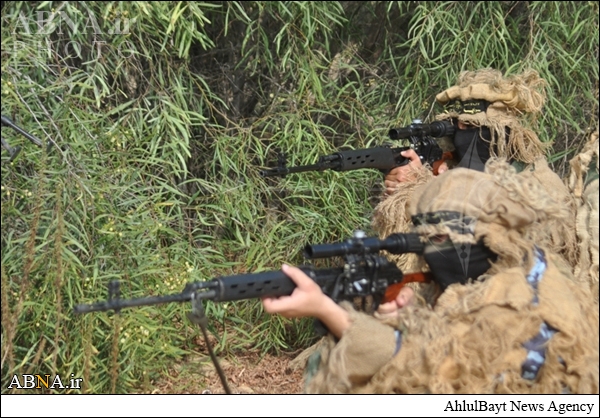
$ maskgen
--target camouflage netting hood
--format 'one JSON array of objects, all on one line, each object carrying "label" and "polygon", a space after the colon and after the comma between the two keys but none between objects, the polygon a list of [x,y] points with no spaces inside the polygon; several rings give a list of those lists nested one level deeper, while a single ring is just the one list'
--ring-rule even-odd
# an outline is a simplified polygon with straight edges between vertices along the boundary
[{"label": "camouflage netting hood", "polygon": [[[491,148],[492,155],[517,160],[524,163],[532,163],[538,158],[543,157],[548,145],[541,142],[535,132],[523,125],[525,114],[533,121],[544,105],[546,97],[545,90],[546,82],[533,70],[526,71],[519,75],[504,77],[500,71],[488,68],[475,71],[468,71],[461,73],[456,85],[440,93],[436,97],[437,102],[445,106],[445,112],[436,116],[436,120],[445,120],[456,119],[477,126],[486,126],[490,128],[491,134]],[[487,108],[483,111],[466,113],[461,111],[459,106],[455,106],[457,102],[479,101],[480,100],[487,102]],[[506,134],[507,126],[510,131],[507,139]]]},{"label": "camouflage netting hood", "polygon": [[[566,221],[570,213],[558,202],[552,199],[539,184],[530,177],[520,177],[512,166],[499,159],[491,159],[487,164],[485,173],[463,168],[456,168],[438,177],[427,185],[416,190],[409,206],[409,212],[415,225],[415,231],[425,236],[448,234],[454,243],[467,243],[474,244],[482,238],[486,245],[506,263],[513,265],[521,263],[523,259],[531,259],[532,242],[540,242],[547,233],[545,229],[549,223]],[[459,217],[450,215],[459,213]]]}]

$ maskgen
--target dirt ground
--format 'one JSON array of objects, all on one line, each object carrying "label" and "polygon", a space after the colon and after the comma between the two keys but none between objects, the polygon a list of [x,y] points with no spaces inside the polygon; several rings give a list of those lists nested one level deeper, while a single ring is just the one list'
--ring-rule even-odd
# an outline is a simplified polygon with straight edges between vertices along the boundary
[{"label": "dirt ground", "polygon": [[[302,368],[289,368],[290,361],[296,356],[292,354],[284,354],[279,356],[267,355],[261,358],[258,352],[248,351],[229,358],[219,358],[219,363],[223,371],[229,387],[232,394],[302,394],[303,374]],[[169,377],[162,378],[153,384],[154,390],[150,393],[159,394],[226,394],[224,387],[209,356],[204,357],[190,358],[184,363],[178,364],[173,367]]]},{"label": "dirt ground", "polygon": [[[259,350],[250,349],[233,353],[217,355],[219,364],[224,374],[231,393],[236,394],[301,394],[303,387],[303,364],[294,361],[304,350],[276,355],[267,354],[261,355]],[[156,394],[226,394],[225,390],[214,365],[210,358],[208,350],[202,336],[195,339],[196,351],[201,355],[189,357],[171,367],[168,375],[152,381],[152,390],[141,392]],[[210,335],[211,344],[213,348],[216,341]]]}]

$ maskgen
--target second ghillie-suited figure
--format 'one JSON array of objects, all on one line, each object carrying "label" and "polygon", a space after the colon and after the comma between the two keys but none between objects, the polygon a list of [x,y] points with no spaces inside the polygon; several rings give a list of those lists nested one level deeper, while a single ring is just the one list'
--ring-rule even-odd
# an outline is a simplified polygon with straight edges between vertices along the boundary
[{"label": "second ghillie-suited figure", "polygon": [[379,319],[344,306],[347,322],[338,338],[328,337],[309,361],[307,389],[309,393],[573,393],[599,393],[598,310],[587,287],[577,285],[563,259],[546,247],[537,244],[539,235],[545,233],[543,222],[566,217],[564,206],[556,202],[534,179],[517,175],[512,167],[500,161],[490,160],[485,173],[457,167],[415,191],[409,210],[414,227],[426,243],[424,257],[436,283],[443,292],[434,301],[432,307],[408,306]]},{"label": "second ghillie-suited figure", "polygon": [[598,173],[599,149],[599,132],[597,128],[590,136],[582,151],[570,161],[571,171],[567,181],[577,205],[576,227],[578,243],[578,262],[574,271],[575,276],[580,280],[588,283],[597,303],[599,299],[599,179]]},{"label": "second ghillie-suited figure", "polygon": [[[574,222],[575,203],[569,191],[559,176],[552,171],[548,165],[545,154],[549,144],[542,143],[531,128],[545,101],[545,82],[536,71],[530,70],[517,75],[503,76],[500,71],[489,69],[462,72],[455,85],[435,96],[437,101],[445,110],[437,115],[435,119],[452,121],[456,128],[454,136],[449,138],[454,150],[454,166],[482,172],[488,158],[497,157],[505,159],[523,176],[533,179],[556,201],[563,205],[572,214],[558,223],[554,220],[546,221],[546,234],[539,237],[539,244],[548,246],[563,257],[573,269],[578,262]],[[388,194],[374,210],[373,226],[382,238],[396,232],[407,232],[410,227],[407,206],[414,191],[419,185],[429,183],[434,177],[430,169],[418,164],[412,168],[408,166],[400,169],[405,171],[399,178],[411,180],[393,180],[393,175],[386,176],[386,185],[394,187],[388,188]],[[408,255],[392,256],[402,269],[420,268],[416,256]],[[411,177],[405,174],[411,169]],[[414,286],[422,291],[422,287]]]}]

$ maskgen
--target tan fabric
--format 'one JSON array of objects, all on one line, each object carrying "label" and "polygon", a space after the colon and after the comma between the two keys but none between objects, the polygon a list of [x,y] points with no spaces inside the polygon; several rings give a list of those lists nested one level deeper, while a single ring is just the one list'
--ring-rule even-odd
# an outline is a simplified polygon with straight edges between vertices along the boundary
[{"label": "tan fabric", "polygon": [[[343,306],[351,313],[352,326],[346,331],[335,348],[331,351],[327,362],[332,372],[337,371],[341,384],[347,388],[366,384],[373,375],[393,357],[395,346],[395,340],[394,329],[364,314],[360,314],[354,311],[350,304],[345,303]],[[355,343],[359,340],[363,343]]]},{"label": "tan fabric", "polygon": [[[407,206],[410,199],[416,189],[434,179],[434,175],[428,165],[414,170],[416,178],[414,182],[408,182],[400,183],[393,194],[380,202],[374,210],[372,218],[372,226],[382,239],[394,233],[402,233],[409,232],[412,228]],[[412,253],[402,254],[391,254],[384,251],[384,255],[398,266],[401,271],[406,272],[427,271],[427,266],[423,259],[417,255]],[[414,290],[416,297],[416,302],[424,306],[433,304],[437,295],[437,289],[434,284],[410,283],[406,285]]]},{"label": "tan fabric", "polygon": [[[586,185],[586,179],[590,170],[590,166],[595,166],[595,178],[598,176],[598,165],[600,149],[599,148],[599,128],[597,128],[590,136],[582,151],[569,162],[571,169],[568,181],[569,189],[575,197],[579,198],[582,197],[584,188]],[[594,173],[589,173],[593,175]]]},{"label": "tan fabric", "polygon": [[[386,237],[394,233],[402,233],[410,231],[412,227],[408,213],[408,203],[415,190],[421,186],[429,183],[434,177],[430,168],[428,166],[414,169],[415,181],[401,183],[393,194],[378,204],[373,213],[372,222],[373,228],[377,231],[381,238]],[[425,267],[420,258],[413,254],[392,254],[383,252],[388,259],[396,263],[401,270],[407,272],[420,271]]]},{"label": "tan fabric", "polygon": [[[428,234],[449,234],[455,243],[464,242],[474,243],[485,236],[485,242],[494,252],[509,255],[517,262],[525,257],[531,241],[543,246],[548,244],[557,252],[563,252],[566,247],[565,242],[569,242],[569,248],[575,248],[575,239],[572,226],[570,231],[565,225],[571,226],[573,222],[571,209],[564,201],[570,198],[568,194],[556,192],[562,182],[549,169],[544,159],[539,161],[530,169],[517,174],[513,167],[498,159],[490,159],[486,165],[486,172],[491,173],[491,177],[477,171],[464,168],[455,168],[460,174],[447,177],[450,173],[439,176],[439,181],[432,182],[416,190],[410,208],[411,214],[434,212],[444,209],[460,212],[467,216],[477,218],[477,222],[474,226],[475,235],[471,237],[459,234],[451,228],[458,226],[451,223],[444,223],[417,227],[416,231]],[[497,230],[500,227],[509,231]]]},{"label": "tan fabric", "polygon": [[579,279],[588,282],[595,300],[597,303],[599,300],[599,180],[592,181],[586,189],[582,197],[582,202],[579,208],[577,218],[577,233],[579,238],[580,250],[580,261],[575,270],[575,273]]},{"label": "tan fabric", "polygon": [[[577,263],[574,273],[578,279],[589,284],[596,303],[599,299],[599,194],[598,173],[599,151],[599,138],[598,128],[589,139],[581,153],[570,161],[571,171],[567,182],[577,204],[576,229],[579,249]],[[595,178],[593,181],[585,180],[589,178]]]},{"label": "tan fabric", "polygon": [[[548,247],[554,252],[562,255],[569,268],[573,269],[579,262],[575,232],[575,217],[573,208],[574,204],[564,185],[557,184],[558,176],[550,170],[545,160],[538,160],[532,171],[529,167],[518,175],[532,177],[543,187],[545,192],[559,201],[565,202],[563,207],[566,216],[558,218],[551,218],[541,222],[536,231],[537,243]],[[407,212],[406,203],[421,183],[412,186],[407,185],[401,190],[380,203],[375,209],[373,219],[373,227],[380,237],[384,238],[395,232],[409,232],[412,228],[412,223]],[[414,254],[393,255],[387,254],[388,258],[396,263],[403,272],[427,271],[428,269],[422,258]],[[578,233],[583,235],[590,230],[590,236],[598,236],[598,229],[589,229],[589,225],[593,225],[593,219],[587,219],[595,214],[596,226],[598,210],[594,208],[594,204],[593,189],[590,188],[590,197],[588,201],[589,212],[582,206],[578,211],[581,226],[577,228]],[[434,284],[411,283],[407,285],[416,292],[418,302],[425,305],[433,305],[439,291]],[[597,245],[598,239],[594,240],[583,238],[591,251],[590,260],[597,260],[590,266],[598,278],[598,256]],[[580,274],[573,278],[578,281],[588,280]]]},{"label": "tan fabric", "polygon": [[[575,202],[567,188],[556,174],[551,171],[545,159],[540,158],[520,172],[518,176],[527,179],[534,194],[539,202],[533,212],[541,212],[536,227],[530,231],[530,238],[540,245],[549,247],[552,251],[563,256],[568,265],[574,268],[579,262],[575,232]],[[402,183],[395,193],[378,204],[373,213],[372,226],[382,239],[395,232],[407,232],[413,229],[408,207],[408,200],[417,198],[422,193],[427,191],[428,199],[437,200],[439,193],[446,193],[439,190],[430,190],[429,185],[435,177],[427,170],[423,170],[415,183]],[[388,255],[403,272],[424,271],[428,269],[421,258],[411,253],[402,255]],[[433,304],[437,292],[433,285],[413,284],[411,286],[426,304]],[[506,176],[508,172],[514,173],[514,169],[509,167],[500,160],[492,158],[487,165],[489,170],[497,170],[496,177]],[[551,205],[553,214],[546,215],[548,202],[558,202]],[[504,245],[512,246],[513,242],[509,240],[503,243],[492,244],[493,246]],[[520,197],[529,201],[528,191]],[[477,179],[477,171],[472,172],[472,180]],[[522,253],[515,253],[514,257],[519,258]],[[449,172],[439,176],[446,176]],[[479,191],[472,191],[477,195]],[[512,231],[511,236],[517,233]],[[498,237],[501,241],[503,236]]]},{"label": "tan fabric", "polygon": [[[534,304],[534,290],[526,279],[532,264],[523,262],[523,255],[531,259],[532,240],[543,219],[561,218],[562,207],[546,195],[534,179],[521,176],[497,162],[497,166],[487,174],[459,168],[440,176],[416,192],[410,205],[410,214],[419,214],[432,211],[463,211],[467,215],[476,218],[475,235],[482,237],[499,256],[498,262],[480,280],[464,285],[453,284],[440,296],[432,309],[418,306],[401,309],[398,318],[382,321],[393,330],[402,331],[402,346],[397,356],[389,357],[390,332],[381,327],[377,319],[350,309],[352,324],[336,345],[332,339],[321,351],[320,369],[308,382],[307,393],[599,393],[598,310],[587,287],[576,284],[562,259],[546,249],[547,268],[538,286],[539,305]],[[522,345],[537,334],[543,322],[559,331],[548,341],[545,363],[534,381],[523,379],[521,367],[528,353]],[[460,239],[445,221],[432,228],[420,228],[424,235],[448,232],[456,239]],[[377,370],[369,379],[366,375],[372,370]],[[476,189],[479,193],[465,193]],[[387,347],[374,347],[384,343]]]},{"label": "tan fabric", "polygon": [[531,165],[525,168],[520,174],[525,177],[531,177],[543,187],[545,193],[546,193],[563,208],[565,216],[561,219],[547,222],[543,225],[543,232],[537,236],[537,244],[544,246],[549,246],[554,252],[563,256],[572,269],[577,265],[578,261],[577,239],[575,231],[575,216],[577,209],[576,201],[571,194],[558,175],[551,170],[545,158],[540,158]]}]

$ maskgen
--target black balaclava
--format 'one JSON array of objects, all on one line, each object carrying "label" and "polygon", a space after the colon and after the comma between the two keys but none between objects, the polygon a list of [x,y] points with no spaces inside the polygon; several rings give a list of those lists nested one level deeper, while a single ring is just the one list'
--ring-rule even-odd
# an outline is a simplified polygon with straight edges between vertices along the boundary
[{"label": "black balaclava", "polygon": [[467,129],[456,129],[453,140],[455,148],[455,155],[458,160],[457,166],[472,169],[483,172],[486,163],[490,157],[490,151],[491,133],[489,127],[484,126],[480,127],[475,127]]},{"label": "black balaclava", "polygon": [[439,285],[442,291],[452,284],[456,283],[465,284],[470,279],[476,280],[480,276],[486,272],[491,266],[491,262],[496,261],[497,255],[488,248],[481,240],[475,244],[454,244],[448,237],[445,242],[438,244],[431,242],[426,244],[423,255],[428,265],[436,283]]}]

